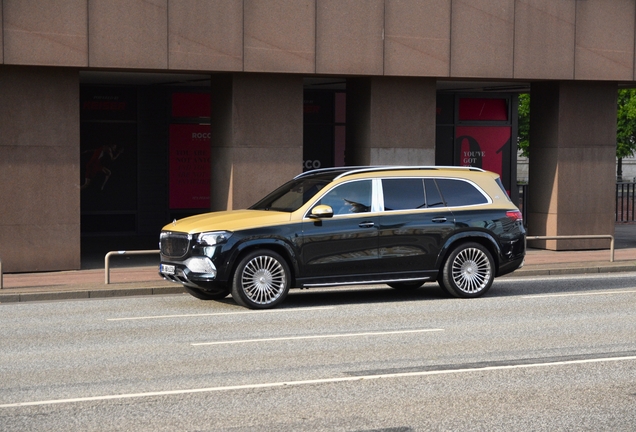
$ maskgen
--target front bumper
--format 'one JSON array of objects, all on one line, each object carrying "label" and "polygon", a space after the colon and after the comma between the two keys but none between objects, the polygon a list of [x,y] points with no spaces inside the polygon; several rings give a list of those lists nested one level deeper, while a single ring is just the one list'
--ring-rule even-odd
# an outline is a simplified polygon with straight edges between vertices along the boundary
[{"label": "front bumper", "polygon": [[169,281],[182,284],[189,287],[198,288],[207,283],[216,281],[217,275],[217,271],[210,259],[207,259],[214,269],[214,271],[209,273],[195,272],[184,263],[166,262],[161,262],[159,266],[159,275]]}]

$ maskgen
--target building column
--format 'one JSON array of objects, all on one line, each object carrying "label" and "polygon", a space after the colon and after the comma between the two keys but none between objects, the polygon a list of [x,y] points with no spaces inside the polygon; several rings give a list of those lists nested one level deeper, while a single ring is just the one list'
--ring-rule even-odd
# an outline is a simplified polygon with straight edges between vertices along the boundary
[{"label": "building column", "polygon": [[395,77],[370,77],[347,79],[347,126],[346,165],[435,165],[436,83],[435,79]]},{"label": "building column", "polygon": [[[583,82],[563,81],[534,83],[531,88],[531,106],[528,213],[528,233],[532,236],[584,235],[614,235],[615,212],[616,116],[617,84],[612,82]],[[609,240],[555,240],[549,241],[533,241],[529,246],[556,250],[609,248]]]},{"label": "building column", "polygon": [[0,258],[5,272],[22,272],[80,269],[80,181],[79,158],[80,139],[79,126],[79,75],[77,69],[0,66],[0,178],[0,204],[2,208],[0,223]]},{"label": "building column", "polygon": [[213,74],[211,86],[212,103],[211,130],[211,182],[211,210],[216,211],[249,207],[270,192],[302,171],[303,151],[303,80],[301,76],[289,75],[275,75],[234,73],[236,74]]}]

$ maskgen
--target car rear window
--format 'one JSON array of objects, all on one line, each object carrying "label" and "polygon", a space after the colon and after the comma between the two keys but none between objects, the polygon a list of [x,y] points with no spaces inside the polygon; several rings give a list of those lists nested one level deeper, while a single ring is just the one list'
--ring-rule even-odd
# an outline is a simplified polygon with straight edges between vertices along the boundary
[{"label": "car rear window", "polygon": [[436,182],[447,206],[451,207],[468,206],[472,205],[485,204],[489,202],[486,196],[474,186],[466,181],[455,179],[436,179]]}]

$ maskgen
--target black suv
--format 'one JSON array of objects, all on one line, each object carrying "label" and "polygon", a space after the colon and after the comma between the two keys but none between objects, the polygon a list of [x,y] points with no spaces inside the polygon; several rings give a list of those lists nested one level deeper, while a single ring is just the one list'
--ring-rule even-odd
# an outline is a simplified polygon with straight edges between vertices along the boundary
[{"label": "black suv", "polygon": [[514,271],[523,264],[525,253],[525,233],[520,212],[509,198],[497,174],[474,168],[450,167],[342,167],[310,171],[299,175],[248,209],[207,213],[176,221],[164,227],[160,235],[161,264],[160,275],[168,280],[181,283],[190,294],[204,300],[222,299],[231,293],[236,302],[249,308],[271,308],[282,302],[291,288],[383,283],[400,290],[416,289],[428,281],[436,281],[451,294],[458,297],[478,297],[491,287],[494,278]]}]

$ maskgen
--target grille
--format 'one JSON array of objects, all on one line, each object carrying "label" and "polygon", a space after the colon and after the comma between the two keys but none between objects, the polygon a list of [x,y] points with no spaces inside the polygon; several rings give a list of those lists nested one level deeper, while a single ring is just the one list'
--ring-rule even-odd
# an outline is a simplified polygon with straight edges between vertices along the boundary
[{"label": "grille", "polygon": [[182,257],[187,253],[191,237],[186,234],[167,232],[162,232],[160,236],[160,249],[162,255],[172,257]]}]

